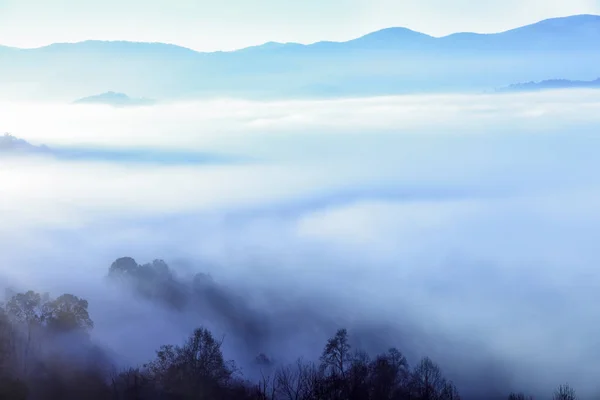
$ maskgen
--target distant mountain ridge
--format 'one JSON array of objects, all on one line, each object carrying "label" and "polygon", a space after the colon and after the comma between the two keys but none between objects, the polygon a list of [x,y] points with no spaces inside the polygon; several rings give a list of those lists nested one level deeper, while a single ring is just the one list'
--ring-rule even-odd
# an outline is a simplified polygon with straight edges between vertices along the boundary
[{"label": "distant mountain ridge", "polygon": [[505,86],[513,82],[541,81],[559,77],[570,80],[590,81],[600,75],[600,17],[592,14],[550,19],[526,26],[494,34],[458,33],[438,38],[404,28],[387,28],[344,42],[325,41],[309,44],[271,42],[235,51],[204,53],[171,44],[91,41],[56,44],[35,49],[0,48],[0,95],[28,98],[39,97],[61,98],[70,101],[114,88],[123,93],[137,93],[143,97],[161,99],[176,99],[221,96],[237,96],[259,98],[342,96],[454,91],[474,91]]},{"label": "distant mountain ridge", "polygon": [[26,141],[22,139],[16,137],[8,133],[4,133],[4,134],[0,136],[0,155],[5,154],[48,154],[52,151],[48,147],[44,145],[38,146],[33,145]]},{"label": "distant mountain ridge", "polygon": [[501,88],[496,91],[501,92],[510,92],[533,91],[556,89],[586,88],[600,89],[600,77],[592,81],[575,81],[564,79],[558,79],[546,80],[538,82],[530,82],[513,84],[506,87]]},{"label": "distant mountain ridge", "polygon": [[57,50],[68,47],[82,45],[95,50],[102,50],[105,45],[110,45],[114,48],[122,51],[141,50],[150,48],[164,50],[174,53],[205,54],[235,53],[258,49],[276,50],[288,47],[292,48],[305,47],[317,47],[327,45],[341,45],[345,44],[381,42],[397,41],[420,40],[424,42],[447,42],[457,38],[466,38],[470,39],[481,38],[517,36],[522,34],[539,33],[543,30],[545,34],[564,37],[565,30],[574,33],[587,33],[595,36],[600,34],[600,15],[585,14],[571,16],[551,18],[528,25],[494,33],[458,32],[443,36],[437,37],[402,27],[393,27],[385,28],[345,41],[331,41],[325,40],[307,44],[292,42],[281,42],[271,41],[263,44],[246,47],[237,50],[208,52],[198,51],[180,45],[157,42],[109,41],[91,40],[69,43],[55,43],[45,46],[29,49],[22,49],[0,45],[1,48],[30,51],[35,50]]},{"label": "distant mountain ridge", "polygon": [[4,133],[0,138],[0,160],[16,157],[42,156],[49,157],[63,161],[116,162],[144,164],[181,165],[189,165],[232,164],[254,162],[249,158],[215,153],[160,149],[116,148],[94,147],[49,147],[45,145],[34,145],[9,133]]},{"label": "distant mountain ridge", "polygon": [[282,50],[286,47],[316,47],[342,45],[366,45],[371,46],[378,43],[387,45],[391,44],[397,46],[401,44],[413,46],[427,46],[431,49],[439,50],[448,45],[453,48],[468,48],[484,41],[487,45],[506,46],[505,40],[518,38],[523,40],[523,36],[529,36],[529,40],[512,43],[524,48],[533,44],[537,46],[542,44],[551,48],[560,45],[571,45],[575,43],[566,43],[573,35],[590,36],[590,39],[600,38],[600,15],[583,14],[573,16],[548,19],[533,24],[496,33],[487,33],[459,32],[440,37],[436,37],[402,27],[395,27],[385,28],[344,42],[322,41],[310,44],[269,42],[262,45],[246,48],[242,50],[265,48]]},{"label": "distant mountain ridge", "polygon": [[101,94],[85,97],[74,101],[74,104],[103,104],[118,107],[133,106],[152,105],[156,102],[152,99],[138,98],[132,98],[125,94],[110,91]]}]

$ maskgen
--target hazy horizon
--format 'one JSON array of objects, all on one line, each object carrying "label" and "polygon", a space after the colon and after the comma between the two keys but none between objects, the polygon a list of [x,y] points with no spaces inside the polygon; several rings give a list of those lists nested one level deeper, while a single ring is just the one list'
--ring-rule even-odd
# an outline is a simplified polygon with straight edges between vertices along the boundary
[{"label": "hazy horizon", "polygon": [[[377,4],[360,0],[338,0],[324,4],[312,1],[293,6],[289,4],[275,6],[276,0],[264,0],[248,9],[241,0],[231,0],[229,5],[183,0],[167,3],[163,0],[140,3],[136,0],[120,1],[118,8],[113,0],[98,4],[91,0],[79,1],[65,6],[58,15],[49,3],[36,0],[3,0],[0,4],[0,36],[5,38],[0,45],[21,48],[37,48],[56,43],[70,43],[91,40],[170,43],[202,52],[231,51],[273,42],[310,44],[321,41],[346,41],[386,28],[403,27],[437,37],[463,32],[488,33],[502,32],[547,19],[586,14],[600,15],[600,4],[593,0],[579,0],[558,4],[535,0],[498,2],[493,0],[468,3],[469,12],[464,14],[461,4],[433,0],[399,3],[377,0]],[[303,29],[302,18],[312,21],[312,30]],[[56,22],[66,18],[69,24],[63,26]],[[237,7],[237,13],[228,12],[225,8]],[[39,32],[36,27],[44,25],[44,32]],[[132,31],[131,19],[137,20]],[[237,33],[231,35],[229,28]],[[282,19],[288,20],[282,25]]]},{"label": "hazy horizon", "polygon": [[390,29],[408,29],[414,32],[421,33],[438,39],[462,33],[471,33],[481,35],[504,33],[516,29],[548,20],[582,16],[595,16],[600,17],[600,7],[597,15],[588,13],[557,15],[530,21],[523,24],[510,27],[494,31],[481,31],[457,30],[437,35],[403,26],[396,25],[381,27],[372,31],[367,31],[343,38],[333,40],[326,37],[312,41],[306,41],[302,42],[292,41],[281,42],[276,40],[270,40],[244,45],[240,47],[220,49],[204,50],[185,46],[176,42],[156,41],[129,40],[121,39],[83,38],[73,41],[53,42],[49,42],[32,46],[19,47],[0,43],[0,46],[9,47],[17,49],[24,49],[34,50],[58,44],[75,44],[89,42],[118,42],[147,43],[166,44],[181,47],[201,53],[224,52],[233,52],[272,43],[310,45],[322,42],[331,42],[342,43],[357,39],[370,34]]}]

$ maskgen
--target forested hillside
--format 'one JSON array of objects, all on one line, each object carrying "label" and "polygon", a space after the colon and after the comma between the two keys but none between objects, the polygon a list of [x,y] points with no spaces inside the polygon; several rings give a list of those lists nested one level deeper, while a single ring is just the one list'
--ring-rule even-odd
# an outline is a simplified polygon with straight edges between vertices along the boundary
[{"label": "forested hillside", "polygon": [[[72,294],[64,294],[56,298],[32,291],[16,292],[8,290],[5,301],[0,308],[0,400],[39,399],[177,399],[328,400],[453,400],[460,399],[460,391],[433,360],[425,357],[414,365],[409,364],[401,349],[392,348],[381,354],[369,354],[352,346],[351,335],[346,329],[338,329],[324,345],[319,360],[300,359],[289,365],[277,363],[264,354],[257,354],[255,364],[261,378],[256,381],[248,380],[234,361],[225,358],[221,348],[224,338],[216,337],[207,329],[199,325],[183,343],[166,344],[157,349],[155,356],[145,364],[119,370],[105,350],[95,345],[90,337],[94,324],[85,299]],[[177,282],[167,264],[159,260],[140,266],[132,258],[121,258],[112,264],[108,275],[110,282],[126,285],[143,297],[163,302],[174,309],[180,308],[194,296],[203,296],[203,302],[209,303],[219,298],[218,286],[203,274],[198,274],[191,289]],[[574,390],[566,384],[555,391],[554,400],[571,400],[576,398]],[[524,393],[507,393],[503,399],[524,400],[528,398]],[[253,329],[241,321],[237,329]]]}]

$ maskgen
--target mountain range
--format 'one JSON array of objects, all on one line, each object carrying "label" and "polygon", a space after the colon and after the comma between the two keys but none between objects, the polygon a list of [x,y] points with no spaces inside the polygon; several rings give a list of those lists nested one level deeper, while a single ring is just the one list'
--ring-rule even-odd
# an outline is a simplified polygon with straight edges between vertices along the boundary
[{"label": "mountain range", "polygon": [[35,145],[8,133],[3,133],[0,137],[0,161],[9,158],[33,156],[51,157],[65,161],[109,162],[113,163],[117,162],[141,164],[182,165],[201,164],[205,165],[214,164],[235,164],[253,162],[250,158],[215,153],[188,151],[170,151],[166,149],[156,149],[93,147],[49,147],[43,144]]},{"label": "mountain range", "polygon": [[145,98],[174,99],[215,96],[270,97],[310,97],[460,91],[477,91],[506,86],[512,83],[554,79],[593,80],[600,76],[600,15],[578,15],[545,20],[534,24],[495,34],[458,33],[438,38],[404,28],[388,28],[345,42],[319,42],[307,45],[295,43],[268,43],[235,51],[204,53],[173,45],[160,43],[112,42],[94,41],[56,44],[34,49],[0,48],[0,94],[10,98],[58,98],[69,100],[114,90]]},{"label": "mountain range", "polygon": [[534,91],[558,89],[571,89],[576,88],[583,89],[581,88],[590,89],[600,89],[600,78],[592,81],[577,81],[562,79],[545,80],[540,82],[530,82],[513,84],[506,87],[501,88],[496,91],[500,92],[517,92]]}]

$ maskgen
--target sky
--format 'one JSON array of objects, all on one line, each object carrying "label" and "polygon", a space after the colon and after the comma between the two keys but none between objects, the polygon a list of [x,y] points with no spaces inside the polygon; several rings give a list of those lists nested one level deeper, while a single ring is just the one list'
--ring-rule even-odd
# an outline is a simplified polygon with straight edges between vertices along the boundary
[{"label": "sky", "polygon": [[460,31],[487,33],[502,31],[553,17],[581,14],[600,14],[600,0],[547,1],[539,0],[304,0],[124,0],[0,0],[0,44],[17,47],[37,47],[57,42],[76,42],[90,39],[143,41],[172,43],[202,51],[231,50],[272,41],[310,43],[322,40],[344,41],[382,28],[401,26],[436,36],[440,36]]}]

